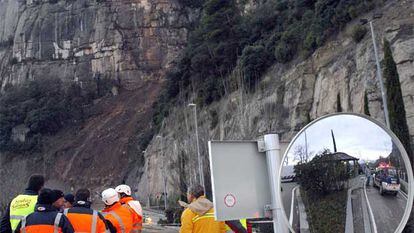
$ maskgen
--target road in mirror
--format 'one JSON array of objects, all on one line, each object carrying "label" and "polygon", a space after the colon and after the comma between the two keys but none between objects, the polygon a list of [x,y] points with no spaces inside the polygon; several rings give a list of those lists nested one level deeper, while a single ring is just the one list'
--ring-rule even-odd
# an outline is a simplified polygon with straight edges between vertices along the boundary
[{"label": "road in mirror", "polygon": [[374,123],[362,117],[355,115],[334,115],[322,119],[309,126],[298,135],[285,155],[281,172],[282,186],[282,200],[285,212],[293,229],[297,232],[346,232],[365,233],[369,232],[394,233],[402,221],[407,205],[408,179],[406,167],[401,152],[386,131]]}]

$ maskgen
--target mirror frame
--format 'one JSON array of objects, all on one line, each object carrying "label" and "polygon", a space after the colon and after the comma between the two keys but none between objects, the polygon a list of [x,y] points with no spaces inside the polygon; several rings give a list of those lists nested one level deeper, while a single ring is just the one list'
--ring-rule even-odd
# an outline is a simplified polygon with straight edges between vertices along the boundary
[{"label": "mirror frame", "polygon": [[[307,129],[316,123],[320,121],[330,117],[343,115],[360,117],[369,121],[375,124],[385,131],[390,136],[392,141],[397,147],[401,151],[401,155],[406,166],[407,173],[408,177],[408,195],[405,211],[400,223],[396,229],[395,233],[401,233],[406,225],[408,221],[413,205],[413,198],[414,200],[413,190],[414,180],[412,166],[409,159],[408,155],[402,144],[395,134],[386,126],[382,123],[370,117],[360,113],[344,112],[340,113],[334,113],[325,115],[318,118],[314,120],[309,123],[298,132],[292,139],[282,157],[281,162],[285,160],[290,150],[294,143],[301,134]],[[288,217],[285,211],[285,208],[282,208],[284,219],[285,224],[287,225],[291,232],[295,232],[293,228],[289,223]],[[278,173],[278,177],[279,187],[281,187],[281,177],[283,166],[281,165]],[[281,191],[279,189],[279,205],[283,206]]]}]

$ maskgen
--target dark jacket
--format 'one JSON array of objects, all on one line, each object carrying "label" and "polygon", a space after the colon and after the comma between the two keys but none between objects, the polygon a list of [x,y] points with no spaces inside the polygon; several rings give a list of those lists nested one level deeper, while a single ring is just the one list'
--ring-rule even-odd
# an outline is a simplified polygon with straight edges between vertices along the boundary
[{"label": "dark jacket", "polygon": [[[6,211],[2,218],[0,225],[0,233],[12,233],[11,225],[10,220],[10,202],[7,207]],[[32,190],[26,189],[24,193],[22,194],[27,195],[38,195],[38,192]]]},{"label": "dark jacket", "polygon": [[[56,208],[51,205],[36,204],[35,212],[31,214],[26,217],[26,230],[30,227],[33,231],[37,232],[48,233],[53,233],[53,228],[56,217],[59,212]],[[74,233],[74,230],[72,226],[67,217],[62,214],[61,218],[59,222],[58,226],[62,233]],[[15,232],[16,233],[21,233],[21,230],[20,230],[22,222],[20,222]],[[31,231],[27,231],[29,233]]]}]

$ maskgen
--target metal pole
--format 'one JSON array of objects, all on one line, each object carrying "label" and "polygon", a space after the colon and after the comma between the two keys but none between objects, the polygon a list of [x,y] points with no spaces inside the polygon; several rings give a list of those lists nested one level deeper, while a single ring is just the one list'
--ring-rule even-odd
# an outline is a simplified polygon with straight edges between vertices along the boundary
[{"label": "metal pole", "polygon": [[386,124],[388,128],[390,128],[389,115],[388,110],[387,97],[384,88],[383,80],[382,75],[382,71],[380,65],[379,59],[376,42],[373,25],[373,23],[374,22],[370,21],[370,26],[373,44],[374,48],[374,52],[376,61],[377,71],[377,77],[379,81],[380,85],[381,92],[385,118]]},{"label": "metal pole", "polygon": [[196,104],[191,104],[188,106],[193,106],[194,108],[194,117],[195,123],[196,141],[197,150],[198,162],[198,167],[200,178],[199,183],[203,186],[204,190],[204,194],[206,192],[205,187],[204,179],[204,175],[203,164],[201,158],[199,144],[198,128],[197,113],[197,108]]},{"label": "metal pole", "polygon": [[165,156],[163,152],[163,139],[161,136],[161,145],[162,145],[161,149],[163,160],[163,170],[164,176],[163,174],[164,180],[164,207],[166,211],[167,208],[167,182],[166,171],[165,160]]},{"label": "metal pole", "polygon": [[308,155],[308,148],[307,135],[306,130],[304,130],[305,140],[305,156],[306,156],[304,160],[306,163],[307,161],[309,156]]},{"label": "metal pole", "polygon": [[269,177],[272,201],[271,206],[273,218],[273,225],[275,233],[288,233],[288,227],[284,221],[282,209],[283,207],[279,200],[280,192],[280,186],[278,180],[277,174],[282,162],[281,160],[279,138],[277,134],[269,134],[264,136],[264,140],[266,153],[266,157]]},{"label": "metal pole", "polygon": [[143,151],[144,157],[146,159],[147,163],[146,171],[147,175],[147,208],[150,208],[150,187],[149,170],[149,160],[150,159],[146,158],[146,150]]},{"label": "metal pole", "polygon": [[164,200],[164,210],[168,209],[167,208],[167,181],[166,174],[165,157],[163,151],[163,138],[161,136],[157,136],[158,139],[159,137],[161,141],[161,145],[162,163],[163,167],[162,169],[164,185],[164,194],[163,192]]}]

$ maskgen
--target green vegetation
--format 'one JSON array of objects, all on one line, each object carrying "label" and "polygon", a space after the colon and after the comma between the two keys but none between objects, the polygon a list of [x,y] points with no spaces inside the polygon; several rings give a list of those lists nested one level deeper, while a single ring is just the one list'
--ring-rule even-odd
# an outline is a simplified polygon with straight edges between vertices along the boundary
[{"label": "green vegetation", "polygon": [[237,0],[200,0],[195,2],[186,0],[179,1],[186,6],[194,8],[199,7],[202,11],[201,18],[190,34],[187,46],[167,76],[166,86],[154,107],[155,112],[154,125],[158,128],[164,117],[168,115],[169,108],[195,94],[195,102],[201,106],[209,104],[220,99],[223,95],[232,91],[234,80],[229,79],[230,74],[236,67],[242,71],[244,86],[246,90],[253,90],[263,73],[275,62],[285,63],[299,57],[306,57],[323,44],[327,39],[345,26],[347,22],[374,8],[378,1],[370,0],[365,1],[353,0],[270,0],[262,1],[258,7],[246,13]]},{"label": "green vegetation", "polygon": [[[311,161],[298,164],[294,167],[297,180],[301,187],[301,195],[305,205],[311,232],[319,232],[323,233],[334,232],[344,232],[346,214],[347,192],[345,187],[348,180],[351,176],[350,170],[346,162],[340,161],[335,161],[328,159],[331,153],[327,148],[324,151],[316,155]],[[322,219],[327,221],[318,221]]]},{"label": "green vegetation", "polygon": [[351,32],[353,40],[357,43],[359,43],[365,36],[367,32],[367,28],[361,25],[357,25],[353,27]]},{"label": "green vegetation", "polygon": [[350,174],[347,166],[345,162],[339,161],[335,161],[325,160],[330,156],[331,152],[327,149],[321,153],[315,156],[312,160],[308,162],[300,163],[294,167],[295,171],[296,177],[303,190],[306,191],[309,198],[315,198],[319,197],[340,191],[344,189],[346,181],[350,178]]},{"label": "green vegetation", "polygon": [[254,46],[248,46],[244,49],[240,59],[240,65],[241,65],[244,78],[243,83],[248,86],[246,87],[249,91],[255,87],[263,73],[269,65],[271,65],[273,61],[273,57],[272,54],[268,53],[264,46],[260,45]]},{"label": "green vegetation", "polygon": [[406,115],[404,103],[401,90],[401,86],[397,69],[395,61],[394,61],[390,45],[388,41],[384,39],[384,59],[383,63],[384,67],[383,72],[387,94],[387,99],[389,115],[390,127],[403,144],[409,156],[412,164],[413,162],[413,157],[408,127],[406,119]]},{"label": "green vegetation", "polygon": [[369,110],[369,103],[367,91],[365,91],[364,94],[364,114],[368,116],[371,116]]},{"label": "green vegetation", "polygon": [[[309,198],[306,192],[302,191],[301,195],[305,204],[310,228],[310,232],[326,233],[337,232],[345,232],[346,212],[347,195],[347,191],[344,190],[339,192],[333,193],[328,195],[315,198]],[[320,221],[320,219],[324,219],[324,221]]]},{"label": "green vegetation", "polygon": [[341,104],[340,93],[337,94],[336,108],[336,112],[342,112],[343,110]]},{"label": "green vegetation", "polygon": [[[91,104],[93,99],[103,95],[108,86],[106,85],[109,81],[105,80],[97,81],[97,88],[93,87],[82,90],[80,86],[75,83],[66,88],[60,79],[44,79],[46,80],[31,81],[21,86],[7,86],[4,93],[0,95],[0,151],[22,152],[27,151],[41,151],[42,136],[55,134],[64,127],[71,124],[76,124],[83,121],[88,117],[84,110],[85,106]],[[19,126],[23,126],[26,130],[25,141],[13,140],[12,135],[13,129]]]}]

